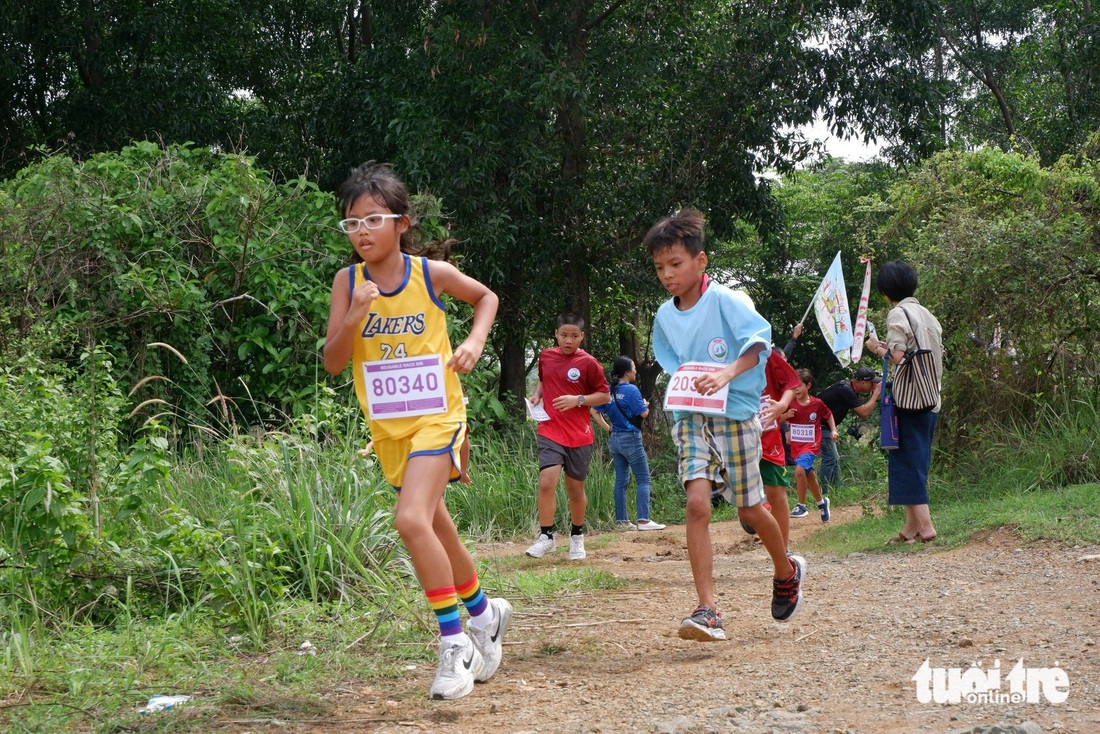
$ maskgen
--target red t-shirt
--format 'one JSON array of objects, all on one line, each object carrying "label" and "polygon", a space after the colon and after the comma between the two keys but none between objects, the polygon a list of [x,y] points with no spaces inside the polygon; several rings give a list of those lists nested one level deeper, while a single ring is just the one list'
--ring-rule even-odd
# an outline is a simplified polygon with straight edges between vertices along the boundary
[{"label": "red t-shirt", "polygon": [[[774,347],[765,363],[766,386],[761,398],[761,412],[767,407],[767,399],[779,400],[785,391],[797,388],[802,383],[797,374]],[[779,424],[774,422],[769,426],[764,426],[761,418],[763,430],[761,437],[763,459],[779,466],[785,466],[786,458]]]},{"label": "red t-shirt", "polygon": [[588,406],[559,411],[553,407],[553,400],[562,395],[587,395],[597,392],[610,392],[603,368],[595,358],[580,348],[571,355],[563,355],[557,346],[541,351],[538,362],[538,375],[542,385],[542,404],[551,420],[539,423],[537,433],[563,446],[573,448],[592,444],[594,440]]},{"label": "red t-shirt", "polygon": [[818,397],[810,396],[809,401],[804,405],[799,403],[797,399],[791,404],[795,414],[787,421],[791,430],[790,443],[792,458],[807,453],[819,454],[823,425],[827,425],[828,418],[832,415],[829,409]]}]

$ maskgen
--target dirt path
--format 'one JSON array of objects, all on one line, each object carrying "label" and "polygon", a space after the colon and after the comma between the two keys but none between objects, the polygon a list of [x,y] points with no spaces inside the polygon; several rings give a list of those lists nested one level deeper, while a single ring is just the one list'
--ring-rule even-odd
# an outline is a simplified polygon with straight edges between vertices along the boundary
[{"label": "dirt path", "polygon": [[[1038,724],[1032,731],[1100,732],[1100,647],[1100,562],[1097,548],[1022,548],[1009,533],[995,533],[954,551],[916,545],[896,553],[855,554],[840,558],[807,553],[806,608],[787,625],[770,619],[770,566],[764,551],[732,521],[713,526],[716,584],[730,642],[702,643],[679,640],[675,627],[696,602],[680,525],[658,533],[622,532],[605,545],[592,541],[587,562],[630,581],[628,588],[561,599],[552,607],[518,604],[502,667],[494,679],[458,702],[431,702],[425,697],[435,666],[422,666],[407,678],[341,701],[337,716],[315,731],[391,733],[416,730],[451,734],[511,734],[603,732],[755,732],[858,733],[958,732],[997,724]],[[1025,668],[1062,668],[1068,677],[1068,700],[1055,706],[1040,695],[1040,703],[919,703],[914,676],[927,658],[931,667],[993,670],[999,660],[1003,679],[1022,657]],[[821,526],[812,518],[792,522],[792,545]],[[522,544],[481,548],[478,553],[522,555]],[[530,567],[570,564],[561,550],[552,557],[530,561]],[[859,508],[841,508],[833,517],[839,524],[854,518]]]}]

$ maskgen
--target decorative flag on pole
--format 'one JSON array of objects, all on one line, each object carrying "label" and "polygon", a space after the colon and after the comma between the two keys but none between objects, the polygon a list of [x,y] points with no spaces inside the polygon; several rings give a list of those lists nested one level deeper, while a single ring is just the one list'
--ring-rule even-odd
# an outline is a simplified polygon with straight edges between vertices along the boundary
[{"label": "decorative flag on pole", "polygon": [[870,290],[871,264],[871,258],[861,257],[860,261],[866,264],[866,268],[860,300],[854,330],[853,343],[851,349],[851,361],[855,363],[859,362],[861,358],[867,321],[866,314],[867,314]]},{"label": "decorative flag on pole", "polygon": [[817,291],[813,306],[819,326],[831,350],[843,366],[847,366],[851,360],[851,350],[853,343],[853,335],[839,250]]}]

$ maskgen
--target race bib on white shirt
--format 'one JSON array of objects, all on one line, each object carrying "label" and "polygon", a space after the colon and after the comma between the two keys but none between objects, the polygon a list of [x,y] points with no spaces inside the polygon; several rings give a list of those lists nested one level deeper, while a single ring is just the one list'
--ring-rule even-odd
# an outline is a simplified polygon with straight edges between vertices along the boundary
[{"label": "race bib on white shirt", "polygon": [[790,441],[794,442],[811,444],[815,442],[816,428],[816,424],[790,424]]},{"label": "race bib on white shirt", "polygon": [[683,411],[724,416],[728,393],[728,384],[711,395],[703,396],[695,389],[695,382],[698,378],[723,370],[725,365],[715,363],[687,362],[681,366],[671,378],[665,394],[664,409],[670,411]]},{"label": "race bib on white shirt", "polygon": [[411,358],[364,362],[362,366],[370,419],[375,420],[403,418],[432,414],[444,413],[448,410],[446,389],[444,382],[442,355],[435,354]]},{"label": "race bib on white shirt", "polygon": [[778,424],[774,419],[770,421],[766,420],[766,415],[770,407],[771,397],[767,395],[762,395],[760,399],[760,408],[757,415],[758,420],[760,423],[763,431],[768,431],[778,428]]}]

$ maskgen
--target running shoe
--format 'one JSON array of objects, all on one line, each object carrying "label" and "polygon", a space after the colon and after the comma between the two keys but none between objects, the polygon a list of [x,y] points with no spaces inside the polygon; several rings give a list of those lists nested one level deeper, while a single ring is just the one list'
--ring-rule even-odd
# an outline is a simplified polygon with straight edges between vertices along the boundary
[{"label": "running shoe", "polygon": [[679,638],[706,642],[726,639],[721,615],[712,608],[700,606],[693,611],[692,615],[686,618],[681,622],[678,633]]},{"label": "running shoe", "polygon": [[537,541],[526,550],[525,554],[530,557],[536,558],[540,558],[549,553],[554,551],[555,547],[555,538],[544,533],[540,533]]},{"label": "running shoe", "polygon": [[805,568],[805,561],[798,555],[792,554],[788,556],[795,573],[787,580],[773,579],[772,617],[777,621],[786,622],[795,616],[801,608],[803,600],[801,585]]},{"label": "running shoe", "polygon": [[817,506],[819,510],[822,522],[824,523],[828,523],[831,517],[830,508],[830,501],[828,497],[823,497],[823,500]]},{"label": "running shoe", "polygon": [[473,689],[476,677],[480,675],[484,664],[482,656],[478,651],[469,637],[463,635],[462,642],[449,644],[441,641],[439,655],[439,665],[437,674],[430,690],[430,698],[437,700],[451,700],[461,698],[469,694]]},{"label": "running shoe", "polygon": [[479,682],[484,682],[490,679],[498,669],[502,659],[502,640],[511,620],[513,612],[512,605],[506,600],[502,598],[494,598],[489,600],[489,605],[493,608],[495,617],[493,622],[484,630],[474,625],[474,619],[470,619],[467,623],[467,633],[483,660],[483,666],[481,672],[474,678]]},{"label": "running shoe", "polygon": [[586,552],[584,544],[584,535],[570,535],[568,558],[572,561],[584,560],[586,557]]},{"label": "running shoe", "polygon": [[795,518],[799,518],[807,516],[808,512],[806,506],[801,503],[797,503],[790,513],[790,517]]}]

